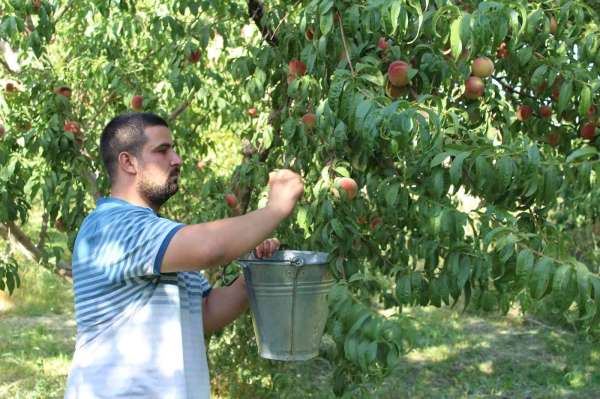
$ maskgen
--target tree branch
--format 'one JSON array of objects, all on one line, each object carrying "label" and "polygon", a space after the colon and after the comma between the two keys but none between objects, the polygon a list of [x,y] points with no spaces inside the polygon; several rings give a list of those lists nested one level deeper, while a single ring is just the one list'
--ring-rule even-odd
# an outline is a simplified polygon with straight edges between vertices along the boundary
[{"label": "tree branch", "polygon": [[0,226],[0,234],[7,237],[11,241],[20,244],[14,246],[27,257],[35,261],[42,266],[47,269],[72,283],[72,273],[71,266],[62,261],[55,267],[51,267],[50,265],[43,262],[43,252],[35,246],[31,240],[14,222],[10,221]]},{"label": "tree branch", "polygon": [[70,0],[65,7],[60,10],[53,21],[56,26],[57,23],[73,4],[73,0]]},{"label": "tree branch", "polygon": [[190,100],[186,100],[181,104],[173,111],[171,113],[168,118],[168,121],[174,121],[179,115],[185,111],[190,104]]},{"label": "tree branch", "polygon": [[499,83],[505,90],[520,97],[526,97],[531,99],[537,101],[538,99],[528,94],[521,91],[517,91],[511,86],[499,78],[495,76],[491,75],[492,79]]},{"label": "tree branch", "polygon": [[251,18],[259,29],[264,39],[272,46],[277,46],[278,42],[278,38],[276,37],[274,32],[268,27],[262,25],[262,20],[264,13],[264,6],[260,0],[248,0],[248,11]]},{"label": "tree branch", "polygon": [[341,35],[345,51],[345,55],[350,67],[351,72],[353,77],[355,76],[355,72],[353,68],[352,63],[349,56],[349,52],[348,49],[344,32],[342,18],[338,11],[337,13],[337,17],[340,28]]}]

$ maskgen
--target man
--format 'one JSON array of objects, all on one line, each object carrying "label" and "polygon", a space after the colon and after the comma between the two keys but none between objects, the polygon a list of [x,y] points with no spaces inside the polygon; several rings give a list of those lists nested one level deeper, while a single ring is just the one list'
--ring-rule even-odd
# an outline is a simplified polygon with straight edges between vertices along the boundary
[{"label": "man", "polygon": [[218,330],[234,320],[248,307],[243,275],[228,287],[213,289],[198,270],[228,263],[255,248],[258,256],[269,256],[279,247],[277,240],[267,240],[278,224],[290,214],[303,192],[303,183],[298,175],[288,170],[272,172],[269,180],[270,192],[267,206],[242,216],[193,225],[184,225],[162,217],[158,213],[161,205],[177,192],[181,160],[175,151],[170,130],[163,118],[147,113],[133,113],[116,117],[103,130],[100,145],[101,155],[111,181],[111,196],[98,200],[95,208],[82,223],[74,247],[72,264],[78,334],[75,351],[64,398],[147,398],[176,399],[209,398],[210,389],[203,333]]}]

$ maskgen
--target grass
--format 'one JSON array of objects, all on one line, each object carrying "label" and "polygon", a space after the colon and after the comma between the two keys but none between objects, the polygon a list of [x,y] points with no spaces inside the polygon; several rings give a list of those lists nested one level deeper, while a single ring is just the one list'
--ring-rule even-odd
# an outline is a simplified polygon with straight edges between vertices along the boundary
[{"label": "grass", "polygon": [[19,399],[62,398],[66,376],[68,371],[75,342],[75,324],[73,318],[73,300],[71,286],[49,272],[31,264],[23,259],[19,259],[20,265],[24,265],[21,271],[22,288],[15,291],[10,299],[15,307],[0,315],[0,398]]},{"label": "grass", "polygon": [[[600,398],[600,346],[557,326],[547,325],[512,312],[506,317],[472,313],[462,314],[450,309],[428,308],[407,309],[408,314],[414,318],[419,332],[417,347],[403,358],[400,364],[382,384],[366,387],[364,392],[349,396],[364,398],[547,398]],[[75,333],[71,287],[50,273],[31,266],[23,269],[23,288],[12,297],[16,307],[0,316],[0,398],[62,398],[74,345]],[[276,373],[259,377],[271,386],[274,398],[332,398],[329,379],[333,369],[323,358],[301,363],[278,363]],[[218,366],[211,371],[214,379],[219,375]],[[216,396],[222,398],[228,397],[225,391]]]}]

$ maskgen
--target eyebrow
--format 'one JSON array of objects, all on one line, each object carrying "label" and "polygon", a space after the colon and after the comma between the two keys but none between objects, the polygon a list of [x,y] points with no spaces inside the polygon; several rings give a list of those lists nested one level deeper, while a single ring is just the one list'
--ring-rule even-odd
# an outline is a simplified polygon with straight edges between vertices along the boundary
[{"label": "eyebrow", "polygon": [[162,143],[154,148],[153,150],[159,150],[165,148],[175,148],[175,145],[170,143]]}]

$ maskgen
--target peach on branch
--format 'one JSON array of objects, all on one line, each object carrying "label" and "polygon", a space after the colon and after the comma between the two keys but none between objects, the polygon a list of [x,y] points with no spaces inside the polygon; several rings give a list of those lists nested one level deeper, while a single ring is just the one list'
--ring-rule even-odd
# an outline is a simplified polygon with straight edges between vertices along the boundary
[{"label": "peach on branch", "polygon": [[410,80],[409,77],[409,71],[410,67],[408,63],[398,60],[391,63],[388,68],[388,78],[391,83],[396,86],[401,87],[408,85]]},{"label": "peach on branch", "polygon": [[195,64],[195,63],[199,62],[201,55],[200,50],[198,49],[196,49],[192,51],[189,56],[189,60],[190,62]]},{"label": "peach on branch", "polygon": [[532,115],[533,111],[531,107],[527,105],[520,105],[517,110],[516,112],[516,116],[518,120],[524,122],[528,120]]},{"label": "peach on branch", "polygon": [[257,109],[254,107],[250,107],[252,108],[248,108],[246,112],[248,116],[253,117],[251,118],[257,117],[258,113]]},{"label": "peach on branch", "polygon": [[388,43],[385,37],[380,37],[378,41],[377,47],[382,50],[386,50],[388,47]]},{"label": "peach on branch", "polygon": [[143,109],[143,96],[139,95],[134,95],[132,98],[131,103],[132,110],[139,111]]},{"label": "peach on branch", "polygon": [[70,96],[71,98],[72,91],[69,87],[65,86],[59,86],[61,87],[57,87],[54,91],[55,94],[69,98]]},{"label": "peach on branch", "polygon": [[588,122],[583,125],[580,130],[580,136],[585,139],[589,140],[593,140],[595,136],[595,132],[596,128],[595,124]]},{"label": "peach on branch", "polygon": [[476,76],[470,76],[465,82],[465,96],[469,99],[477,99],[484,95],[485,85],[482,79]]},{"label": "peach on branch", "polygon": [[494,65],[492,61],[487,57],[478,57],[473,61],[472,66],[472,75],[476,76],[480,78],[485,78],[491,76],[494,70]]},{"label": "peach on branch", "polygon": [[227,194],[226,193],[225,199],[227,206],[231,208],[235,208],[237,205],[237,199],[235,195],[231,193]]},{"label": "peach on branch", "polygon": [[295,79],[300,76],[303,76],[306,72],[306,65],[301,61],[296,59],[292,59],[288,64],[288,84],[292,82]]},{"label": "peach on branch", "polygon": [[316,115],[313,113],[306,113],[306,114],[302,116],[302,121],[307,129],[314,129],[316,125]]},{"label": "peach on branch", "polygon": [[64,124],[63,129],[64,131],[74,133],[72,134],[77,135],[81,133],[81,131],[80,127],[78,123],[74,121],[65,121]]},{"label": "peach on branch", "polygon": [[335,186],[340,189],[344,190],[348,199],[351,200],[357,195],[358,190],[358,186],[355,180],[351,178],[347,177],[342,177],[340,178],[336,178],[334,182]]},{"label": "peach on branch", "polygon": [[552,114],[552,108],[548,106],[541,106],[539,110],[539,114],[541,118],[547,119],[551,118]]},{"label": "peach on branch", "polygon": [[558,146],[560,142],[560,133],[557,131],[552,131],[552,132],[548,134],[547,139],[548,144],[554,147]]}]

